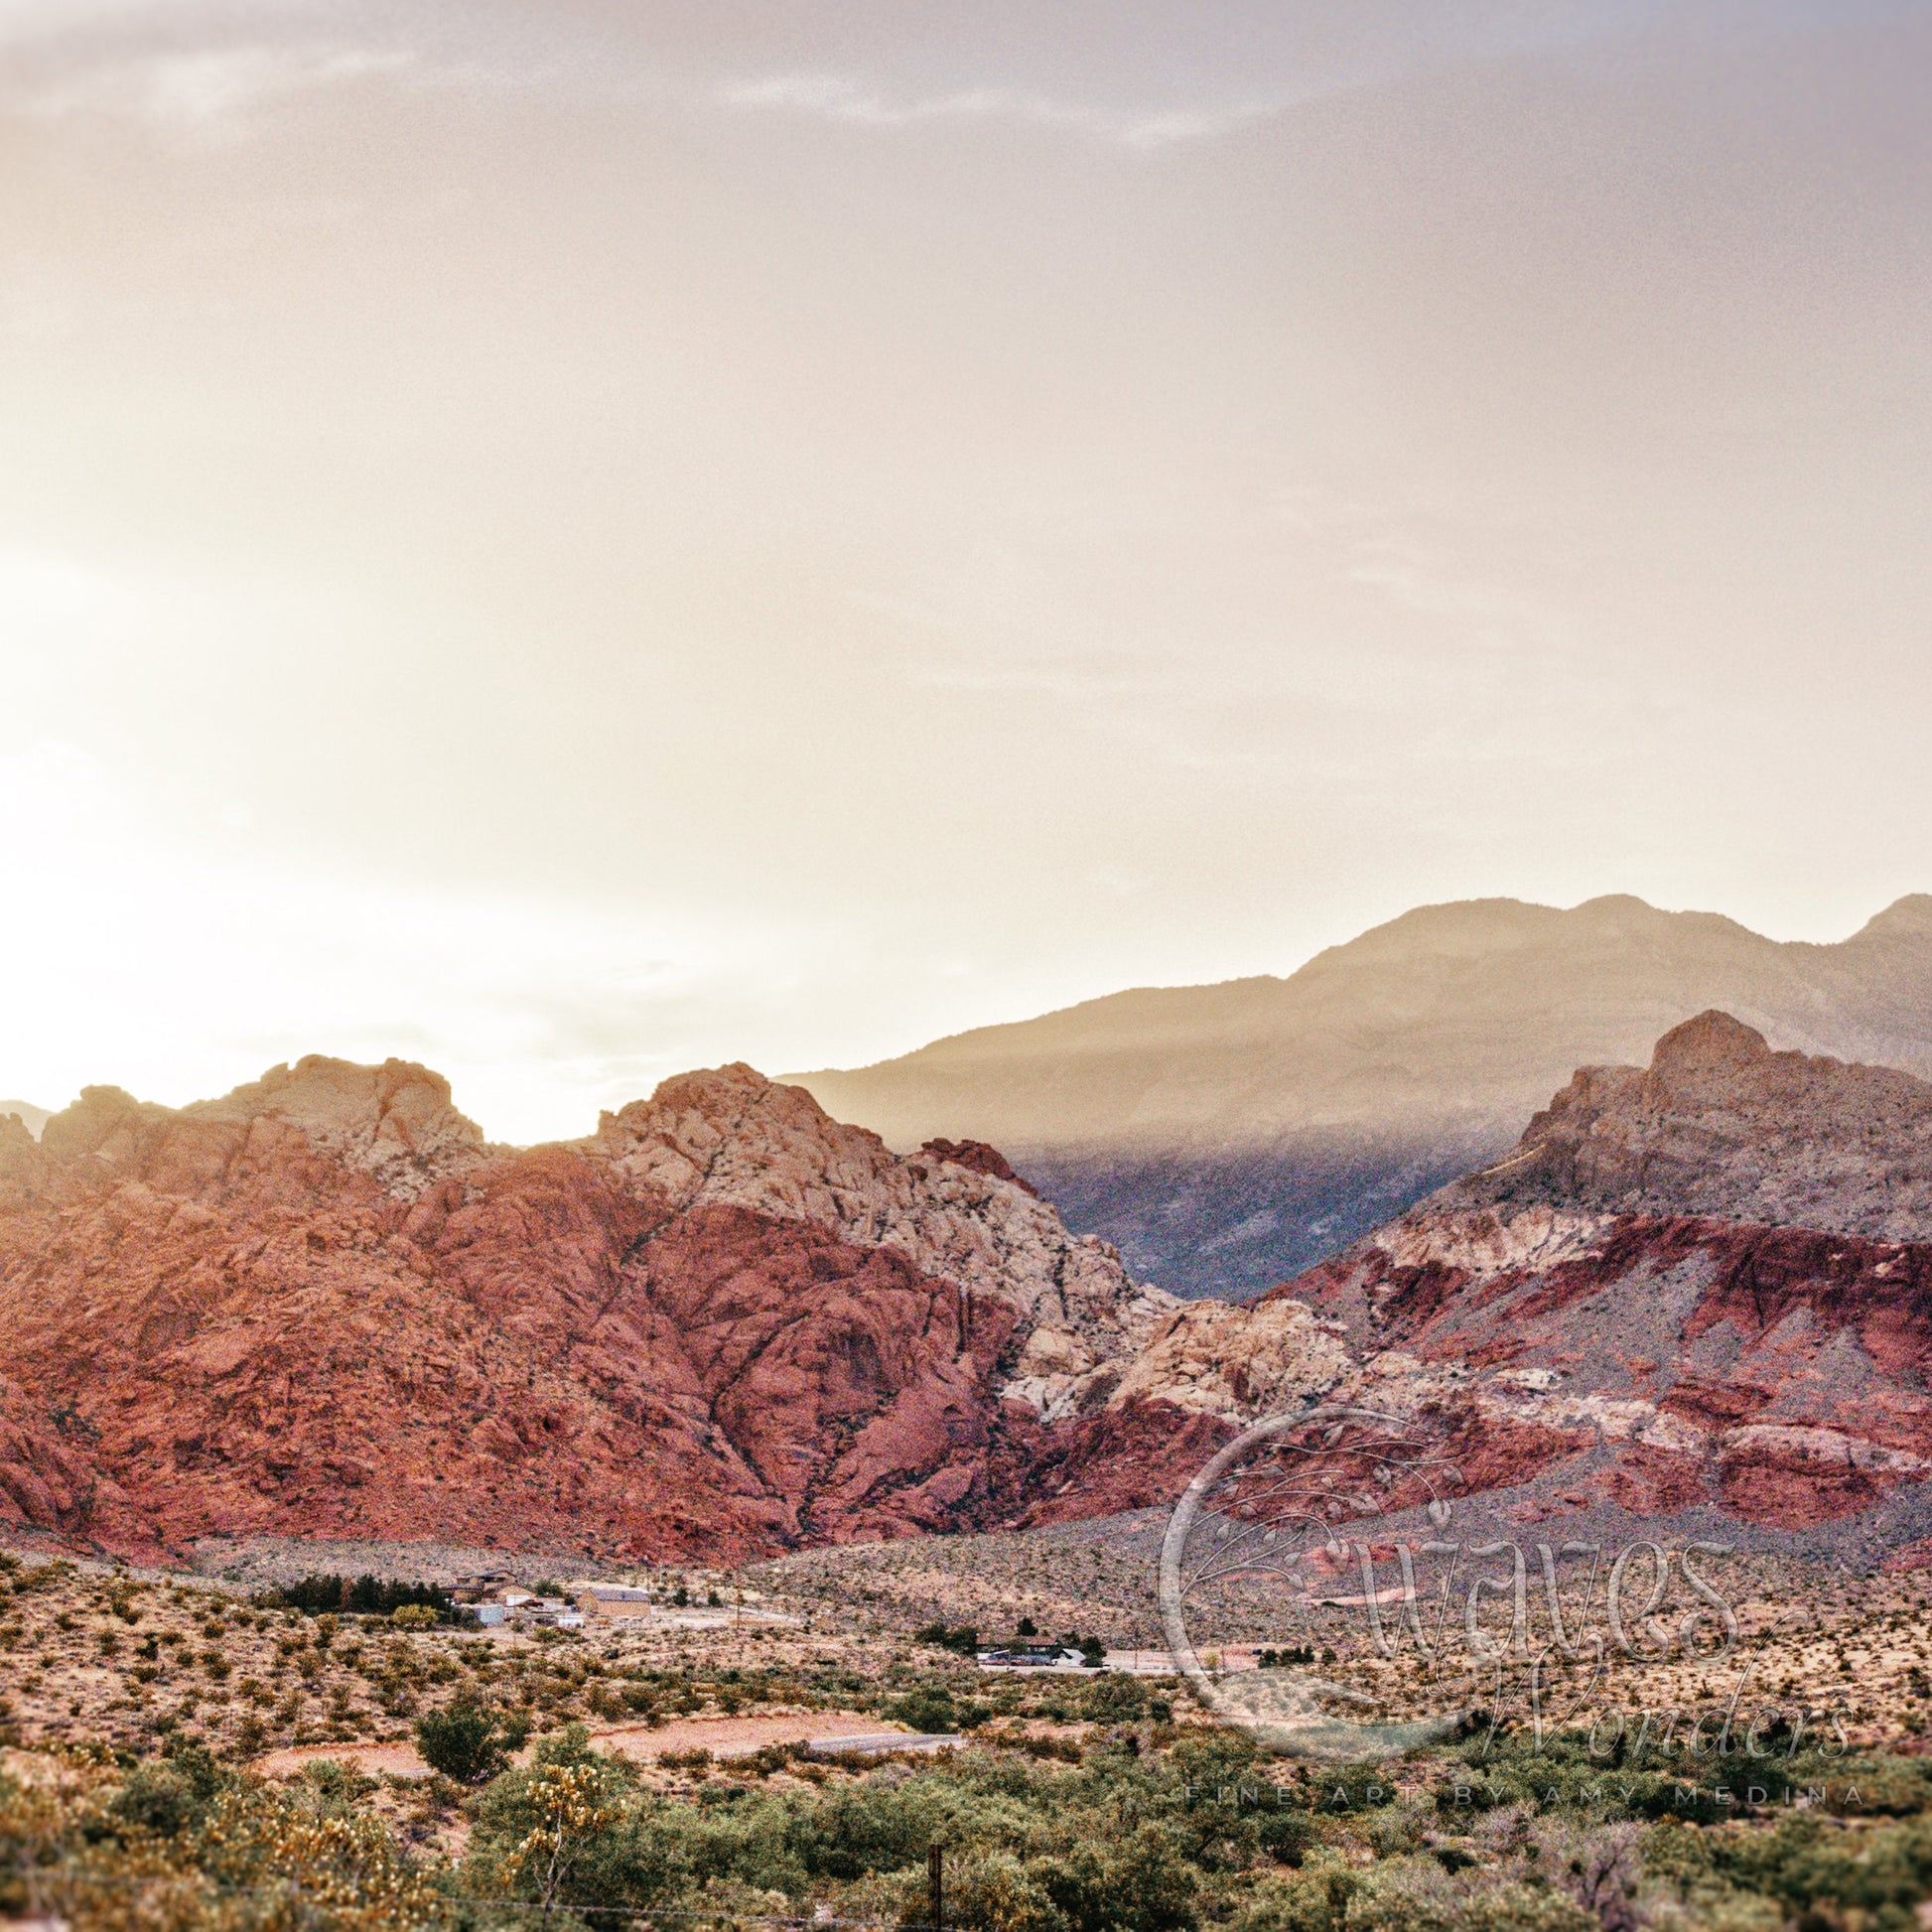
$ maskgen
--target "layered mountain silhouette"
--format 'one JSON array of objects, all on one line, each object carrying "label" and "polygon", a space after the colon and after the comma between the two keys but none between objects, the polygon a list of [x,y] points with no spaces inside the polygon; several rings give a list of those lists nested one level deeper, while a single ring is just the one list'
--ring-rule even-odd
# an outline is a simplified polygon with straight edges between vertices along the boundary
[{"label": "layered mountain silhouette", "polygon": [[[1256,1302],[1179,1301],[1136,1279],[1105,1241],[1074,1235],[985,1143],[937,1140],[905,1156],[742,1064],[677,1077],[567,1145],[493,1148],[426,1068],[308,1059],[216,1100],[173,1111],[94,1087],[34,1136],[0,1117],[0,1520],[94,1549],[147,1557],[225,1535],[366,1537],[629,1558],[731,1559],[804,1544],[1065,1521],[1166,1503],[1238,1429],[1306,1400],[1351,1402],[1400,1419],[1459,1486],[1517,1523],[1572,1516],[1593,1532],[1659,1518],[1812,1542],[1873,1561],[1932,1532],[1932,1085],[1899,1071],[1781,1051],[1733,1016],[1712,1011],[1670,1031],[1643,1066],[1587,1066],[1535,1115],[1513,1150]],[[1384,1514],[1416,1502],[1397,1485],[1361,1506]]]},{"label": "layered mountain silhouette", "polygon": [[38,1136],[51,1116],[51,1110],[40,1108],[24,1101],[12,1100],[0,1100],[0,1121],[11,1115],[18,1116],[31,1135]]},{"label": "layered mountain silhouette", "polygon": [[1649,1066],[1583,1069],[1499,1164],[1449,1186],[1260,1304],[1291,1298],[1345,1327],[1349,1345],[1381,1378],[1378,1401],[1433,1430],[1472,1489],[1507,1492],[1509,1516],[1525,1524],[1583,1512],[1703,1524],[1732,1535],[1741,1527],[1813,1534],[1812,1548],[1868,1565],[1903,1544],[1932,1545],[1932,1085],[1896,1071],[1772,1050],[1756,1031],[1717,1011],[1698,1016],[1660,1040]]},{"label": "layered mountain silhouette", "polygon": [[1450,1178],[1503,1153],[1533,1110],[1580,1065],[1642,1060],[1659,1034],[1707,1009],[1722,1008],[1783,1046],[1932,1074],[1932,895],[1904,897],[1841,944],[1778,943],[1717,914],[1661,911],[1631,897],[1602,897],[1567,910],[1497,898],[1420,908],[1319,955],[1290,977],[1122,993],[1015,1025],[978,1029],[869,1068],[792,1075],[829,1109],[907,1149],[940,1132],[996,1143],[1080,1229],[1105,1235],[1134,1269],[1179,1295],[1251,1295],[1330,1253]]}]

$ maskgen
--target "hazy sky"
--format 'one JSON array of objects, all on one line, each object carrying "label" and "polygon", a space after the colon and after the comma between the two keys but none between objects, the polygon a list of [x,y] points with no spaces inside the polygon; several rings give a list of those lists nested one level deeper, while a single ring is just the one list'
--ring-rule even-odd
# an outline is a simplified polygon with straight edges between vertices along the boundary
[{"label": "hazy sky", "polygon": [[1415,902],[1498,892],[1566,903],[1611,890],[1729,912],[1780,936],[1839,937],[1901,892],[1932,888],[1931,7],[1842,0],[527,0],[426,5],[0,0],[0,1092],[57,1105],[87,1079],[184,1101],[307,1050],[427,1058],[495,1135],[570,1133],[674,1068],[741,1055],[772,1068],[859,1060],[1122,985],[1274,971]]}]

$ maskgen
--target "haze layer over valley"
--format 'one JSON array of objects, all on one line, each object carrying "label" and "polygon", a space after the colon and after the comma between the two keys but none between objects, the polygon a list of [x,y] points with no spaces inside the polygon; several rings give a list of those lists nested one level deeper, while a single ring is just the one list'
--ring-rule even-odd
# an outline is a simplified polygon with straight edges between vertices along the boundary
[{"label": "haze layer over valley", "polygon": [[1566,910],[1498,898],[1421,907],[1317,956],[1290,977],[1125,992],[1018,1024],[975,1030],[868,1068],[791,1075],[835,1115],[870,1127],[901,1149],[942,1133],[998,1144],[1080,1230],[1103,1234],[1136,1272],[1180,1295],[1255,1294],[1345,1244],[1454,1175],[1493,1160],[1579,1065],[1641,1061],[1661,1033],[1714,1006],[1763,1032],[1774,1045],[1932,1074],[1932,896],[1903,897],[1838,945],[1773,941],[1716,913],[1662,911],[1632,897],[1599,897]]}]

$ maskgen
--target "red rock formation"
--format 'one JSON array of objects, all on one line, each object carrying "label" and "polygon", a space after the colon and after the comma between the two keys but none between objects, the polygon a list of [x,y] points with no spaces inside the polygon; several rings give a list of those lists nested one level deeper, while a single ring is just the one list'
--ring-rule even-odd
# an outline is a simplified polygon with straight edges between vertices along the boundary
[{"label": "red rock formation", "polygon": [[[1464,1449],[1526,1425],[1561,1432],[1511,1477],[1470,1466],[1471,1486],[1526,1481],[1554,1494],[1578,1484],[1646,1516],[1711,1503],[1753,1523],[1800,1529],[1866,1510],[1900,1488],[1932,1482],[1932,1087],[1900,1073],[1770,1051],[1760,1036],[1723,1014],[1707,1014],[1664,1036],[1649,1069],[1586,1069],[1531,1125],[1516,1156],[1442,1192],[1354,1248],[1280,1291],[1344,1323],[1356,1348],[1407,1351],[1424,1389],[1465,1412]],[[1450,1363],[1476,1373],[1462,1390],[1443,1392],[1439,1372]]]},{"label": "red rock formation", "polygon": [[1516,1157],[1446,1191],[1257,1306],[1180,1305],[1131,1280],[1105,1244],[1072,1236],[991,1148],[934,1141],[906,1159],[743,1066],[678,1077],[572,1145],[491,1149],[423,1068],[305,1060],[217,1101],[172,1112],[96,1087],[34,1138],[0,1117],[0,1520],[143,1555],[216,1533],[373,1537],[660,1557],[733,1557],[796,1544],[1065,1519],[1166,1503],[1216,1447],[1256,1414],[1326,1394],[1404,1415],[1468,1489],[1519,1491],[1525,1521],[1605,1501],[1646,1516],[1702,1506],[1796,1530],[1864,1513],[1932,1477],[1932,1214],[1918,1221],[1912,1148],[1932,1140],[1932,1091],[1901,1076],[1779,1054],[1720,1015],[1667,1035],[1651,1068],[1587,1072],[1535,1121]]},{"label": "red rock formation", "polygon": [[926,1141],[920,1150],[921,1155],[1013,1182],[1037,1199],[1037,1190],[1018,1174],[1000,1151],[981,1141],[971,1140],[960,1142],[940,1138]]},{"label": "red rock formation", "polygon": [[260,1531],[721,1558],[787,1545],[1009,1521],[1039,1499],[1034,1411],[1001,1398],[1024,1340],[1044,1325],[1104,1360],[1167,1308],[1130,1283],[1109,1250],[1073,1240],[989,1149],[960,1164],[938,1149],[900,1163],[873,1137],[837,1127],[805,1096],[739,1068],[675,1080],[578,1145],[491,1151],[421,1068],[307,1061],[217,1102],[173,1113],[97,1087],[49,1125],[42,1143],[0,1123],[0,1363],[19,1385],[0,1406],[0,1487],[19,1521],[123,1548]]}]

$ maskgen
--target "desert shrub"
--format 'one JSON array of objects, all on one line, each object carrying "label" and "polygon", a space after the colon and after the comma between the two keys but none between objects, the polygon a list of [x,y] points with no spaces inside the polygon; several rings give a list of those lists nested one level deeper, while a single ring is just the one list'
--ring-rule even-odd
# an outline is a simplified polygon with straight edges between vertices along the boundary
[{"label": "desert shrub", "polygon": [[1880,1823],[1859,1833],[1846,1833],[1808,1813],[1784,1820],[1768,1832],[1719,1836],[1708,1848],[1710,1871],[1730,1889],[1762,1894],[1778,1901],[1789,1914],[1818,1916],[1823,1908],[1834,1908],[1845,1922],[1911,1927],[1918,1904],[1932,1895],[1932,1818]]},{"label": "desert shrub", "polygon": [[1047,1893],[1063,1915],[1070,1932],[1190,1932],[1198,1921],[1198,1877],[1185,1859],[1176,1833],[1150,1821],[1139,1826],[1124,1842],[1081,1845],[1068,1855],[1037,1861],[1035,1866]]},{"label": "desert shrub", "polygon": [[1446,1872],[1434,1860],[1401,1860],[1378,1865],[1364,1875],[1348,1900],[1343,1922],[1349,1932],[1603,1932],[1603,1923],[1562,1889],[1488,1871]]},{"label": "desert shrub", "polygon": [[[946,1924],[959,1926],[962,1932],[1070,1932],[1067,1918],[1045,1886],[1037,1862],[1030,1863],[1005,1851],[977,1852],[956,1863],[947,1872],[944,1905]],[[915,1883],[904,1887],[900,1925],[921,1926],[927,1923],[930,1908],[926,1893]]]},{"label": "desert shrub", "polygon": [[698,1829],[690,1808],[635,1792],[627,1765],[594,1754],[580,1725],[538,1745],[532,1764],[503,1771],[474,1803],[475,1828],[464,1874],[471,1888],[488,1896],[508,1896],[544,1904],[634,1911],[659,1904],[687,1889],[702,1875],[689,1846]]},{"label": "desert shrub", "polygon": [[120,1770],[105,1753],[70,1752],[66,1761],[42,1760],[31,1776],[0,1775],[0,1910],[19,1915],[31,1903],[84,1932],[121,1932],[131,1926],[165,1926],[169,1932],[237,1932],[237,1927],[301,1925],[308,1932],[423,1932],[447,1918],[446,1904],[378,1821],[303,1784],[281,1791],[223,1771],[203,1751],[188,1749],[168,1762]]},{"label": "desert shrub", "polygon": [[53,1585],[76,1574],[76,1564],[65,1558],[19,1569],[12,1577],[12,1588],[17,1593],[28,1593],[49,1587]]},{"label": "desert shrub", "polygon": [[976,1629],[971,1626],[948,1627],[944,1622],[935,1622],[918,1628],[913,1634],[915,1641],[952,1651],[963,1656],[975,1656],[979,1647],[979,1637]]},{"label": "desert shrub", "polygon": [[1116,1724],[1142,1721],[1167,1722],[1173,1718],[1172,1702],[1143,1679],[1123,1672],[1110,1672],[1074,1686],[1079,1714],[1090,1722]]},{"label": "desert shrub", "polygon": [[828,1789],[792,1811],[784,1822],[783,1844],[789,1860],[811,1877],[850,1881],[871,1873],[896,1871],[923,1861],[934,1834],[939,1811],[938,1794],[925,1779],[892,1783],[871,1779]]},{"label": "desert shrub", "polygon": [[1248,1892],[1231,1925],[1230,1932],[1340,1932],[1345,1922],[1348,1903],[1361,1881],[1355,1872],[1331,1862],[1279,1876],[1272,1876]]},{"label": "desert shrub", "polygon": [[919,1732],[930,1733],[947,1732],[957,1728],[961,1716],[949,1688],[943,1683],[929,1682],[918,1685],[908,1692],[891,1700],[885,1708],[888,1716]]},{"label": "desert shrub", "polygon": [[469,1691],[461,1692],[448,1706],[422,1712],[413,1727],[418,1750],[431,1767],[460,1783],[480,1783],[500,1771],[510,1753],[527,1737],[527,1725],[521,1719],[483,1705]]},{"label": "desert shrub", "polygon": [[128,1774],[121,1788],[107,1800],[104,1810],[108,1828],[123,1836],[130,1832],[150,1835],[165,1840],[174,1840],[204,1820],[219,1783],[195,1755],[186,1752],[172,1762],[138,1764]]},{"label": "desert shrub", "polygon": [[1527,1732],[1510,1732],[1493,1739],[1477,1737],[1457,1749],[1457,1766],[1439,1775],[1435,1799],[1443,1813],[1476,1813],[1505,1808],[1651,1822],[1668,1820],[1709,1825],[1783,1807],[1787,1790],[1858,1787],[1860,1811],[1909,1817],[1932,1805],[1932,1764],[1885,1755],[1847,1759],[1805,1749],[1788,1756],[1781,1748],[1754,1755],[1739,1747],[1720,1753],[1680,1749],[1637,1756],[1616,1748],[1593,1754],[1583,1732],[1552,1732],[1538,1745]]},{"label": "desert shrub", "polygon": [[345,1803],[354,1803],[379,1789],[379,1782],[361,1771],[353,1764],[331,1759],[319,1759],[306,1764],[302,1774],[305,1782],[322,1797]]},{"label": "desert shrub", "polygon": [[658,1694],[651,1686],[630,1682],[617,1695],[625,1712],[648,1724],[658,1722]]}]

